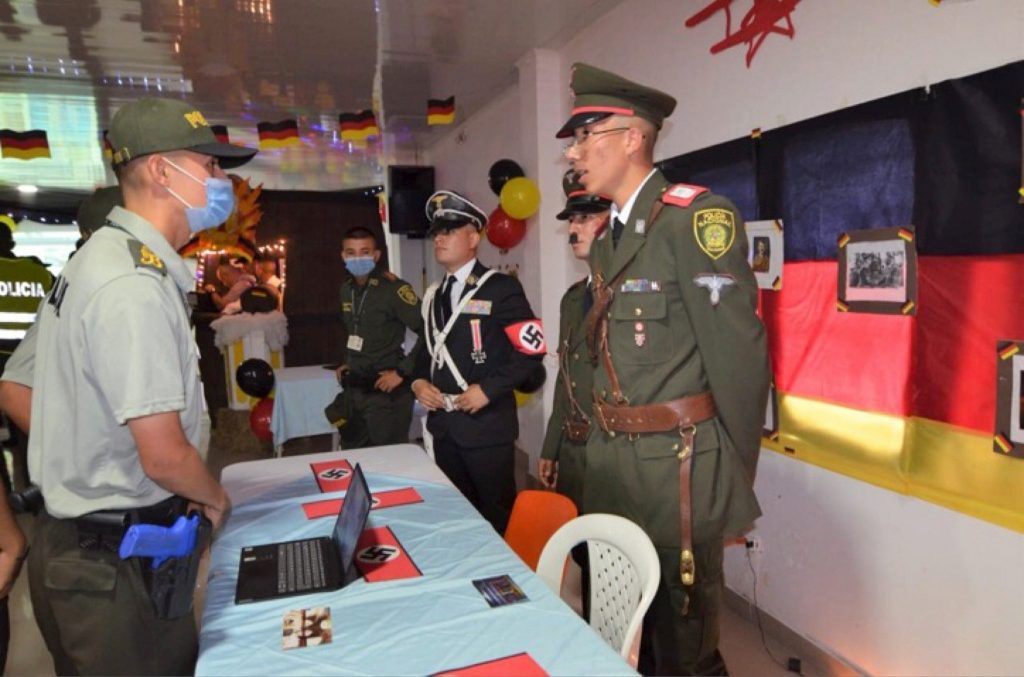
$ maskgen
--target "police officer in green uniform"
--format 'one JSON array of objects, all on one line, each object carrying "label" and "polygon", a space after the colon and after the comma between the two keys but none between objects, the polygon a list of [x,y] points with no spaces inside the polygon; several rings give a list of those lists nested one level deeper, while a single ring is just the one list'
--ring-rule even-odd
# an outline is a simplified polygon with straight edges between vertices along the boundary
[{"label": "police officer in green uniform", "polygon": [[409,384],[421,344],[419,340],[409,355],[404,355],[403,346],[407,328],[421,337],[423,324],[419,299],[409,284],[379,267],[381,251],[373,234],[365,228],[357,227],[348,231],[343,239],[342,258],[350,276],[341,287],[342,316],[347,334],[346,363],[338,369],[343,391],[328,410],[327,415],[340,429],[342,446],[346,449],[404,443],[408,443],[414,400]]},{"label": "police officer in green uniform", "polygon": [[594,417],[597,428],[588,440],[583,502],[585,511],[621,514],[642,526],[658,550],[663,580],[644,623],[639,669],[648,674],[725,674],[725,664],[717,650],[724,538],[744,531],[761,512],[752,489],[770,377],[764,329],[756,314],[757,286],[748,262],[744,224],[732,203],[702,187],[669,183],[653,164],[653,149],[663,119],[673,112],[676,101],[669,95],[585,64],[575,64],[572,76],[574,102],[571,117],[556,136],[571,139],[566,154],[586,190],[612,197],[611,225],[590,250],[595,298],[588,320],[588,344],[596,359]]},{"label": "police officer in green uniform", "polygon": [[[562,297],[560,305],[560,321],[558,349],[559,371],[553,402],[552,416],[549,420],[539,463],[539,477],[543,486],[555,489],[572,500],[582,513],[582,486],[584,473],[586,442],[590,432],[590,411],[594,369],[586,350],[585,316],[592,304],[589,275],[573,284]],[[570,169],[563,178],[563,188],[567,198],[566,206],[556,217],[569,222],[569,242],[574,258],[586,261],[595,238],[605,229],[611,200],[603,196],[591,194],[576,180],[574,171]]]},{"label": "police officer in green uniform", "polygon": [[[52,287],[53,277],[46,266],[37,257],[19,257],[14,252],[13,221],[5,216],[0,223],[0,371],[2,369],[35,321],[39,304]],[[6,445],[12,452],[14,478],[9,476],[6,462],[0,462],[0,480],[9,492],[28,483],[25,456],[26,450],[24,437],[8,425],[10,436]],[[0,461],[4,458],[0,452]]]},{"label": "police officer in green uniform", "polygon": [[125,205],[110,212],[107,223],[67,265],[40,310],[31,404],[29,458],[31,477],[42,489],[46,510],[38,518],[29,557],[29,574],[34,613],[59,674],[192,674],[197,650],[196,627],[191,612],[174,616],[159,612],[152,596],[166,580],[150,570],[150,558],[119,558],[117,550],[127,527],[132,524],[170,525],[193,504],[217,527],[230,507],[227,495],[197,454],[204,399],[186,295],[195,283],[177,251],[194,233],[223,223],[234,209],[234,195],[222,169],[246,162],[255,151],[219,143],[202,114],[181,100],[143,99],[124,106],[112,119],[108,136]]}]

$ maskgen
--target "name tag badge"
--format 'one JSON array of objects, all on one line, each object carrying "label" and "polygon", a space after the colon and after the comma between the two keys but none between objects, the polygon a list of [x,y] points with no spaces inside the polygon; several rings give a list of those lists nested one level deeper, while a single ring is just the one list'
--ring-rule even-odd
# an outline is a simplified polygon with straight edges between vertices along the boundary
[{"label": "name tag badge", "polygon": [[357,352],[361,351],[363,344],[363,340],[361,337],[354,335],[350,335],[348,339],[347,346],[348,349]]},{"label": "name tag badge", "polygon": [[463,310],[463,313],[477,315],[491,315],[492,300],[480,300],[472,299],[467,302]]}]

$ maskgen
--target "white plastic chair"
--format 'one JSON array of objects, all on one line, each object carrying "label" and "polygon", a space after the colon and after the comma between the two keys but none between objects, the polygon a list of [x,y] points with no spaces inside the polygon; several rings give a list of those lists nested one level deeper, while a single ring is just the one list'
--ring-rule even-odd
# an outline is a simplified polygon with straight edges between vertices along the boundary
[{"label": "white plastic chair", "polygon": [[556,594],[560,594],[566,560],[572,548],[585,540],[588,545],[590,576],[590,625],[598,634],[635,668],[637,664],[637,652],[633,650],[638,644],[643,618],[652,601],[660,582],[660,565],[656,550],[649,538],[639,526],[624,517],[607,514],[588,514],[569,521],[553,534],[545,546],[538,561],[537,574]]}]

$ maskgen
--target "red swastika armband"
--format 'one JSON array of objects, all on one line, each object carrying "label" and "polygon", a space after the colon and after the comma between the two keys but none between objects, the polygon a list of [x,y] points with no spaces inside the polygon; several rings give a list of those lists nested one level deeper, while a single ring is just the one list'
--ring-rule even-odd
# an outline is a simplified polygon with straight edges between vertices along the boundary
[{"label": "red swastika armband", "polygon": [[542,322],[539,318],[515,323],[505,328],[505,333],[516,350],[527,355],[538,355],[545,354],[547,350],[543,330]]}]

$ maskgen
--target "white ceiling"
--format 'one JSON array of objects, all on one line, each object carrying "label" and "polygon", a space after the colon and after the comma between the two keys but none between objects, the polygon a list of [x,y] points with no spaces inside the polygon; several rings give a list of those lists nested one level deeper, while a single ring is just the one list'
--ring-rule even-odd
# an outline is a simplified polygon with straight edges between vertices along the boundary
[{"label": "white ceiling", "polygon": [[[34,204],[67,209],[86,191],[113,180],[104,168],[100,137],[114,111],[126,102],[142,96],[174,96],[192,100],[212,124],[227,124],[232,141],[256,146],[256,122],[298,118],[303,147],[260,153],[244,172],[272,189],[339,190],[380,184],[389,157],[414,155],[446,128],[426,127],[426,99],[456,97],[458,123],[516,80],[515,61],[533,47],[556,48],[622,0],[0,0],[0,128],[47,130],[53,159],[0,160],[0,204],[28,203],[13,190],[14,183],[34,183],[41,187]],[[378,118],[389,142],[346,143],[337,138],[337,114],[373,107],[382,113]]]}]

